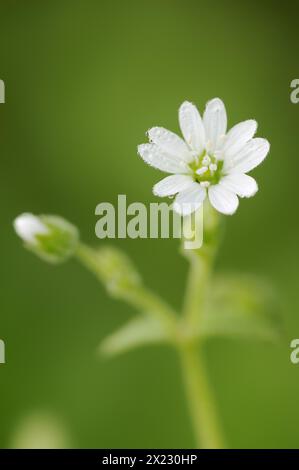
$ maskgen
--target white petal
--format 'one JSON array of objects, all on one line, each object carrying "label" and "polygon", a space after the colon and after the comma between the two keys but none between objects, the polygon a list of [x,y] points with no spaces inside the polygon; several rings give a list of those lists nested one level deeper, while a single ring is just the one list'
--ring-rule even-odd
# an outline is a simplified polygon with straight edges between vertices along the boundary
[{"label": "white petal", "polygon": [[168,130],[161,127],[152,127],[148,132],[148,136],[151,142],[156,144],[164,151],[178,159],[181,159],[187,162],[191,162],[193,159],[193,157],[185,142],[178,136],[174,133]]},{"label": "white petal", "polygon": [[227,215],[231,215],[235,212],[237,208],[239,203],[238,198],[234,193],[226,189],[219,184],[217,185],[213,185],[209,187],[208,191],[209,199],[213,207],[218,211],[222,213]]},{"label": "white petal", "polygon": [[254,138],[249,141],[239,152],[236,156],[230,159],[225,159],[223,170],[230,173],[246,173],[250,171],[261,163],[265,158],[268,153],[270,148],[270,144],[266,139],[260,138]]},{"label": "white petal", "polygon": [[228,190],[236,194],[241,197],[250,197],[254,195],[258,191],[258,187],[256,181],[251,176],[244,174],[239,174],[231,174],[223,177],[219,184]]},{"label": "white petal", "polygon": [[202,153],[205,147],[205,133],[204,128],[201,117],[195,105],[189,102],[185,101],[180,107],[179,112],[179,121],[181,130],[185,140],[191,149],[198,154]]},{"label": "white petal", "polygon": [[189,188],[181,192],[177,195],[175,200],[173,204],[173,209],[178,213],[182,215],[187,215],[193,212],[199,208],[204,200],[206,196],[206,189],[202,187],[197,183],[193,182],[189,187]]},{"label": "white petal", "polygon": [[207,103],[203,118],[203,121],[206,134],[206,141],[209,142],[209,146],[212,151],[216,149],[221,140],[221,137],[225,135],[227,126],[227,119],[225,107],[223,102],[219,98],[215,98]]},{"label": "white petal", "polygon": [[149,144],[143,144],[138,146],[138,152],[145,162],[154,167],[162,171],[169,173],[173,173],[186,174],[191,173],[190,169],[184,161],[177,158],[173,156],[168,154],[155,144],[151,143]]},{"label": "white petal", "polygon": [[153,193],[158,196],[162,197],[167,196],[171,196],[188,188],[193,182],[192,176],[182,175],[170,175],[163,179],[159,182],[153,187]]},{"label": "white petal", "polygon": [[35,236],[38,234],[45,234],[49,231],[47,227],[43,224],[39,218],[30,213],[23,213],[17,217],[14,221],[14,228],[17,234],[21,238],[28,243],[36,243]]},{"label": "white petal", "polygon": [[257,129],[257,122],[254,120],[247,120],[236,125],[230,129],[226,136],[225,141],[223,148],[224,156],[231,157],[237,154],[244,146],[254,135]]}]

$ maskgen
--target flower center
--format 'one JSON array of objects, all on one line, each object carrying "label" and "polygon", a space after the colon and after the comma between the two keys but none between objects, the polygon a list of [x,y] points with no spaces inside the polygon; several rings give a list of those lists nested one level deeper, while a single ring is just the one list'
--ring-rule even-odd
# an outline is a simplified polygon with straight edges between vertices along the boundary
[{"label": "flower center", "polygon": [[199,182],[203,187],[207,187],[211,184],[217,184],[221,177],[221,173],[223,165],[223,160],[217,160],[214,156],[207,153],[203,151],[203,155],[195,157],[193,161],[189,165],[194,175],[195,181]]}]

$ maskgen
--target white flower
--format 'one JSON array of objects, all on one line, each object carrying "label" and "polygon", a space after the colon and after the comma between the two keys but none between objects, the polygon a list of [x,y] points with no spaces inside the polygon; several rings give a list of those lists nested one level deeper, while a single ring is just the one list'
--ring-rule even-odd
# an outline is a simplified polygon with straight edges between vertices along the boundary
[{"label": "white flower", "polygon": [[148,132],[150,143],[139,145],[138,152],[145,162],[160,170],[171,174],[155,185],[153,189],[154,194],[161,197],[176,195],[173,207],[178,213],[185,215],[198,209],[208,195],[210,202],[215,209],[224,214],[232,214],[236,211],[239,202],[238,197],[251,197],[257,192],[258,188],[256,181],[246,174],[262,162],[269,151],[270,145],[266,139],[260,138],[253,138],[257,128],[256,120],[247,120],[236,125],[227,132],[227,118],[224,104],[219,98],[215,98],[208,102],[202,119],[195,105],[186,101],[181,106],[179,110],[179,121],[184,140],[172,132],[161,127],[153,127]]},{"label": "white flower", "polygon": [[38,242],[36,236],[46,234],[50,231],[45,224],[41,222],[40,218],[30,213],[23,213],[17,217],[14,221],[14,228],[18,236],[23,239],[26,243],[36,245]]},{"label": "white flower", "polygon": [[78,244],[79,236],[77,228],[59,216],[45,215],[36,216],[29,213],[23,213],[16,218],[14,222],[14,229],[19,236],[25,243],[26,247],[44,260],[54,263],[58,263],[64,261],[74,254]]}]

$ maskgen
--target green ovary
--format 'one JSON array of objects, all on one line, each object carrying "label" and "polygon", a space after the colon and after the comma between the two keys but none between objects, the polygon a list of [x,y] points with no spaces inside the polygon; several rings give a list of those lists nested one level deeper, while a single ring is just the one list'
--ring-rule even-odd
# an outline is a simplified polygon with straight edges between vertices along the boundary
[{"label": "green ovary", "polygon": [[[216,184],[219,182],[222,175],[223,161],[221,160],[217,160],[213,155],[209,155],[205,151],[201,156],[194,159],[195,160],[188,165],[192,171],[194,175],[195,181],[200,182],[198,183],[203,183],[207,182],[211,184]],[[197,171],[198,170],[207,166],[207,170],[202,174],[198,174]],[[214,164],[217,168],[213,169]]]}]

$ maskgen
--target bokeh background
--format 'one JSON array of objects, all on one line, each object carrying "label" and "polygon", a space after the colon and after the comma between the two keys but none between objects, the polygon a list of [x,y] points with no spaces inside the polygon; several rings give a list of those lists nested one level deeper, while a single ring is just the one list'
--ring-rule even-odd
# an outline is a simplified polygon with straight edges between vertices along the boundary
[{"label": "bokeh background", "polygon": [[[298,252],[299,223],[297,213],[299,105],[290,103],[290,81],[298,76],[298,12],[294,2],[252,2],[177,0],[138,0],[0,1],[0,77],[6,83],[6,103],[0,106],[1,293],[0,298],[0,336],[6,343],[7,364],[0,366],[0,447],[11,447],[32,432],[38,435],[44,415],[46,426],[59,429],[60,445],[75,447],[192,447],[194,443],[176,354],[166,347],[144,348],[108,361],[98,358],[95,351],[100,341],[134,314],[130,307],[110,299],[94,278],[73,260],[58,268],[47,265],[24,250],[12,229],[12,220],[23,211],[61,214],[79,226],[85,241],[96,245],[94,208],[101,201],[117,202],[117,194],[127,194],[128,201],[154,202],[150,187],[162,176],[137,158],[136,145],[145,141],[145,131],[153,125],[162,125],[178,132],[177,110],[183,99],[193,100],[202,109],[208,99],[219,96],[226,102],[230,125],[253,116],[259,123],[258,135],[268,138],[272,145],[270,157],[254,172],[261,189],[255,198],[241,201],[237,215],[227,220],[226,235],[219,254],[217,268],[256,273],[268,279],[274,285],[281,303],[285,337],[278,345],[241,340],[213,340],[206,344],[206,358],[217,398],[220,414],[230,447],[299,447],[299,366],[291,364],[289,342],[299,336]],[[109,243],[127,251],[138,266],[146,282],[163,295],[177,308],[181,305],[187,265],[178,253],[178,243],[174,240],[116,240]]]}]

